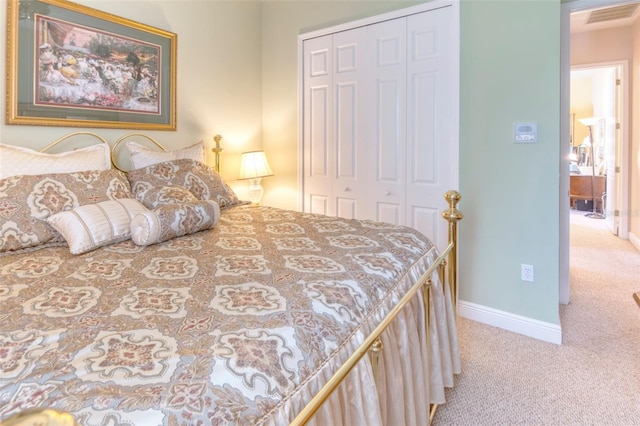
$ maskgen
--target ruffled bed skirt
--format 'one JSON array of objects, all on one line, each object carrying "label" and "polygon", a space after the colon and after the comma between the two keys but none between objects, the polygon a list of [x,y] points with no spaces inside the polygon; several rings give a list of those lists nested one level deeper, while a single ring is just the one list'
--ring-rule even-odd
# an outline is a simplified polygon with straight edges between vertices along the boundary
[{"label": "ruffled bed skirt", "polygon": [[[310,420],[309,425],[425,425],[429,424],[430,404],[445,404],[445,388],[454,386],[454,375],[461,371],[454,310],[449,287],[443,286],[435,276],[430,293],[429,341],[427,346],[425,327],[425,316],[422,292],[418,292],[381,335],[383,346],[379,360],[378,377],[376,381],[370,356],[365,355]],[[306,395],[306,400],[310,400],[314,395]]]}]

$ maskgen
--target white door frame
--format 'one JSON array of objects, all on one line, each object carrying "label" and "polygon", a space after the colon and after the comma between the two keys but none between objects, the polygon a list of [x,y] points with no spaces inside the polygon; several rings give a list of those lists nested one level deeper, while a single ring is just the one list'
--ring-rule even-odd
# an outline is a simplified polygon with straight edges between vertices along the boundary
[{"label": "white door frame", "polygon": [[[637,2],[637,0],[621,0],[613,4],[610,0],[577,0],[570,2],[561,3],[561,64],[560,81],[561,85],[560,108],[561,115],[560,120],[560,200],[559,223],[560,227],[559,246],[559,303],[568,305],[570,297],[569,264],[569,233],[570,229],[568,196],[569,190],[569,160],[566,151],[568,144],[569,131],[570,97],[570,13],[601,7],[606,7]],[[628,218],[625,230],[628,236]],[[628,143],[626,143],[626,148],[628,160]],[[623,227],[621,222],[620,233]]]}]

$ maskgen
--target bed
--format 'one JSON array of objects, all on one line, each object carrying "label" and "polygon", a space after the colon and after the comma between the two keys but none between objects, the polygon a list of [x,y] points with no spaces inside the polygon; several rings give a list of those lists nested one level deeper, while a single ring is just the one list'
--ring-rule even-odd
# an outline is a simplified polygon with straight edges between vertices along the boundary
[{"label": "bed", "polygon": [[35,153],[19,147],[0,146],[33,165],[34,171],[3,168],[0,178],[0,416],[3,425],[27,415],[67,416],[68,424],[90,425],[363,424],[428,424],[460,369],[455,319],[456,239],[458,192],[446,193],[451,245],[440,253],[430,240],[411,228],[369,221],[349,220],[242,203],[214,169],[203,164],[203,143],[172,151],[147,149],[127,135],[117,140],[113,147],[126,143],[134,169],[126,173],[110,164],[116,156],[105,139],[87,132],[77,132],[52,143],[98,137],[98,145],[57,154]]}]

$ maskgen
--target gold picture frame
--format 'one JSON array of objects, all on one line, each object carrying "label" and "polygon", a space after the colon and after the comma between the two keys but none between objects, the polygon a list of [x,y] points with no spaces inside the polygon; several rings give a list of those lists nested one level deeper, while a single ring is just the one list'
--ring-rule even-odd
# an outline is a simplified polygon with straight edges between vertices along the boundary
[{"label": "gold picture frame", "polygon": [[8,0],[7,19],[7,72],[6,123],[21,125],[59,126],[155,130],[176,130],[176,76],[177,34],[64,0]]}]

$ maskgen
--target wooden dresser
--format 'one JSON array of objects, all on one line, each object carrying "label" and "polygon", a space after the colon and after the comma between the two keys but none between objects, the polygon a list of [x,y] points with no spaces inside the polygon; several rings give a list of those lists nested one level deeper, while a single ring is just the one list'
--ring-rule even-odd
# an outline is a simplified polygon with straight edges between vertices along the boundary
[{"label": "wooden dresser", "polygon": [[571,208],[575,208],[576,201],[581,200],[592,200],[595,193],[596,205],[596,211],[603,213],[603,195],[606,190],[606,176],[595,176],[594,183],[595,181],[595,192],[592,193],[592,176],[588,175],[570,175],[570,196]]}]

